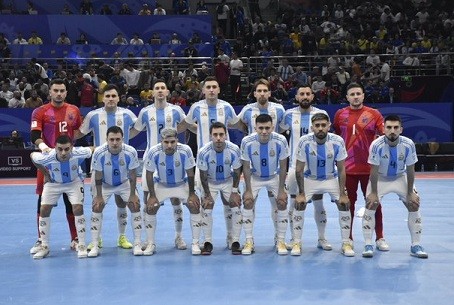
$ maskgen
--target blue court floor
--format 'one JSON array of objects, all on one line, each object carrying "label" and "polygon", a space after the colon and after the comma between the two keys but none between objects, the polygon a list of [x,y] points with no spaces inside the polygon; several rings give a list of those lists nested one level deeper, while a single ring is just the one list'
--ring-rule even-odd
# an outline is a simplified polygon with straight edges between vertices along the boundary
[{"label": "blue court floor", "polygon": [[[328,212],[327,237],[334,247],[333,251],[325,252],[316,248],[317,235],[311,205],[307,209],[303,237],[303,255],[299,257],[279,256],[275,253],[269,203],[265,191],[260,193],[256,210],[255,239],[256,253],[250,256],[233,256],[225,246],[225,227],[221,204],[217,202],[214,211],[214,253],[210,256],[192,256],[189,250],[176,250],[173,245],[174,235],[172,209],[168,201],[158,213],[157,254],[146,257],[134,257],[131,251],[116,248],[117,228],[114,202],[109,202],[104,214],[103,234],[104,246],[100,257],[91,259],[78,259],[76,253],[69,249],[69,232],[62,203],[52,211],[50,256],[42,260],[34,260],[28,251],[36,239],[36,197],[33,185],[0,185],[0,304],[186,304],[264,304],[343,304],[452,304],[454,297],[454,178],[439,178],[435,175],[418,177],[416,184],[421,196],[423,221],[423,245],[429,254],[429,259],[417,259],[409,255],[410,238],[406,223],[407,213],[395,195],[388,195],[383,202],[385,236],[391,247],[389,252],[376,252],[373,258],[367,259],[360,257],[364,244],[360,226],[361,219],[356,218],[354,229],[356,256],[350,259],[340,254],[340,232],[336,208],[325,195],[324,201]],[[185,210],[184,236],[186,241],[190,245],[189,212]],[[90,217],[90,203],[86,195],[85,210]],[[132,239],[131,229],[128,224],[127,235]],[[87,240],[91,239],[87,223]],[[364,205],[362,200],[357,205]]]}]

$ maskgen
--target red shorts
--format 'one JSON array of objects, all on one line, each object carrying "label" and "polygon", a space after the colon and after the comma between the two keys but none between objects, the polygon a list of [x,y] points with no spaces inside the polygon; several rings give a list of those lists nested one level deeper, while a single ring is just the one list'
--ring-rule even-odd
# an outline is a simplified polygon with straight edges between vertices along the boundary
[{"label": "red shorts", "polygon": [[44,184],[44,176],[40,170],[38,170],[37,173],[36,193],[36,194],[41,195],[42,195]]}]

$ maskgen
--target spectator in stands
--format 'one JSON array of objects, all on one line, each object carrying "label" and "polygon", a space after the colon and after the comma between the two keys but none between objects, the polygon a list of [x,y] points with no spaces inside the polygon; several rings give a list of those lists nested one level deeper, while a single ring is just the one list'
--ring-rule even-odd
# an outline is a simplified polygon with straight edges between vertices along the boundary
[{"label": "spectator in stands", "polygon": [[145,82],[143,86],[143,90],[140,93],[140,99],[143,106],[145,107],[153,103],[153,91],[150,87],[150,83],[146,82]]},{"label": "spectator in stands", "polygon": [[69,6],[69,4],[65,3],[61,12],[62,15],[72,15],[73,13]]},{"label": "spectator in stands", "polygon": [[140,38],[138,33],[136,31],[133,35],[133,38],[131,39],[129,44],[132,45],[143,45],[144,43],[142,39]]},{"label": "spectator in stands", "polygon": [[202,62],[200,70],[198,70],[198,81],[200,82],[204,81],[206,77],[211,76],[212,74],[209,68],[207,63],[206,62]]},{"label": "spectator in stands", "polygon": [[194,32],[188,42],[194,44],[198,44],[202,43],[202,41],[199,34],[196,32]]},{"label": "spectator in stands", "polygon": [[13,41],[12,43],[15,44],[19,44],[24,45],[28,44],[28,41],[25,39],[23,37],[21,32],[19,32],[18,31],[17,36]]},{"label": "spectator in stands", "polygon": [[121,8],[118,13],[118,15],[132,15],[132,12],[127,3],[123,3]]},{"label": "spectator in stands", "polygon": [[166,15],[166,11],[161,4],[158,3],[157,2],[156,7],[153,12],[153,15]]},{"label": "spectator in stands", "polygon": [[2,83],[2,88],[0,92],[0,98],[2,98],[6,100],[8,103],[13,97],[13,92],[9,90],[10,86],[8,81],[7,83],[6,81]]},{"label": "spectator in stands", "polygon": [[113,15],[113,13],[109,5],[108,4],[104,4],[100,10],[100,15]]},{"label": "spectator in stands", "polygon": [[4,64],[8,63],[10,58],[11,58],[11,51],[7,45],[4,42],[0,42],[0,63]]},{"label": "spectator in stands", "polygon": [[179,38],[177,33],[173,33],[170,40],[169,39],[169,44],[180,44],[182,43],[180,39]]},{"label": "spectator in stands", "polygon": [[41,106],[42,104],[43,106],[43,101],[39,96],[36,90],[34,89],[31,90],[31,95],[25,102],[24,108],[36,108]]},{"label": "spectator in stands", "polygon": [[22,81],[20,81],[17,85],[15,89],[13,90],[18,90],[24,98],[26,100],[31,96],[30,91],[31,89],[31,85]]},{"label": "spectator in stands", "polygon": [[43,44],[43,40],[39,37],[36,31],[32,31],[31,34],[31,36],[28,41],[28,44],[36,45],[40,45]]},{"label": "spectator in stands", "polygon": [[338,85],[339,83],[340,90],[339,90],[341,95],[344,96],[346,95],[346,89],[348,85],[350,82],[350,74],[346,71],[345,70],[343,66],[340,66],[338,71],[335,73],[337,81]]},{"label": "spectator in stands", "polygon": [[194,46],[192,41],[189,41],[188,45],[183,51],[183,56],[186,57],[198,57],[198,51]]},{"label": "spectator in stands", "polygon": [[61,36],[57,39],[56,44],[65,45],[70,45],[71,43],[70,39],[67,36],[65,32],[63,32],[59,35]]},{"label": "spectator in stands", "polygon": [[49,97],[49,86],[45,83],[44,83],[42,78],[38,78],[36,82],[33,86],[33,89],[37,90],[37,91],[39,95],[43,100],[43,101],[47,101],[49,100],[48,95]]},{"label": "spectator in stands", "polygon": [[208,11],[208,7],[207,6],[203,0],[201,0],[197,2],[196,7],[196,14],[199,15],[205,15],[209,13]]},{"label": "spectator in stands", "polygon": [[232,101],[232,103],[238,104],[241,103],[242,96],[241,91],[241,75],[243,68],[243,64],[242,60],[238,58],[238,54],[234,51],[232,54],[232,59],[231,59],[229,64],[230,70],[230,86]]},{"label": "spectator in stands", "polygon": [[4,33],[0,33],[0,43],[7,45],[10,44],[9,40],[6,38]]},{"label": "spectator in stands", "polygon": [[285,104],[288,100],[288,94],[284,87],[282,83],[278,83],[276,89],[271,92],[271,101],[281,104]]},{"label": "spectator in stands", "polygon": [[288,80],[291,75],[295,73],[293,67],[290,65],[289,64],[287,59],[285,58],[284,57],[281,61],[281,63],[278,68],[277,71],[280,77],[284,82]]},{"label": "spectator in stands", "polygon": [[140,76],[140,71],[136,70],[130,63],[126,63],[124,64],[124,68],[121,72],[120,75],[124,78],[126,82],[128,95],[132,95],[139,96],[140,92],[139,88],[138,87],[138,83]]},{"label": "spectator in stands", "polygon": [[76,44],[89,44],[88,40],[87,39],[85,34],[83,33],[82,33],[78,36],[80,37],[76,40]]},{"label": "spectator in stands", "polygon": [[174,13],[178,15],[189,15],[190,11],[188,1],[184,0],[177,0],[174,6]]},{"label": "spectator in stands", "polygon": [[117,33],[116,37],[112,40],[111,45],[127,45],[128,43],[126,39],[124,38],[122,33]]},{"label": "spectator in stands", "polygon": [[182,106],[187,106],[187,101],[182,95],[182,94],[175,90],[173,92],[172,90],[170,101],[168,101],[172,104],[177,105],[181,107]]},{"label": "spectator in stands", "polygon": [[24,147],[24,143],[23,138],[22,138],[17,130],[13,130],[10,137],[4,140],[4,141],[2,144],[2,148],[5,148],[6,146],[10,148],[23,149]]},{"label": "spectator in stands", "polygon": [[214,58],[214,75],[218,82],[220,89],[220,94],[219,94],[221,99],[225,99],[228,92],[229,79],[230,75],[230,71],[229,67],[227,63],[218,58]]},{"label": "spectator in stands", "polygon": [[86,73],[84,74],[83,75],[83,82],[80,88],[79,95],[80,99],[80,103],[82,107],[91,107],[95,106],[95,88],[91,83],[91,79],[90,74]]},{"label": "spectator in stands", "polygon": [[192,82],[189,87],[189,88],[186,92],[186,101],[187,105],[191,105],[200,100],[204,98],[202,98],[202,93],[200,89],[200,83],[198,82]]},{"label": "spectator in stands", "polygon": [[9,108],[24,108],[25,104],[25,101],[20,91],[17,90],[13,92],[13,97],[9,100],[8,105]]},{"label": "spectator in stands", "polygon": [[82,0],[81,4],[80,5],[80,14],[85,15],[93,15],[94,11],[93,9],[93,5],[91,1],[92,0]]},{"label": "spectator in stands", "polygon": [[303,71],[303,67],[301,66],[297,66],[295,69],[295,73],[291,76],[294,81],[296,81],[297,84],[295,85],[299,86],[306,85],[310,83],[310,80],[307,74]]},{"label": "spectator in stands", "polygon": [[227,32],[227,22],[230,8],[227,4],[227,0],[221,0],[221,2],[216,8],[216,14],[217,24],[221,31],[223,36],[227,38],[228,33]]},{"label": "spectator in stands", "polygon": [[143,7],[139,10],[138,15],[144,16],[148,16],[152,15],[152,12],[147,3],[145,3],[141,6]]},{"label": "spectator in stands", "polygon": [[258,17],[258,20],[263,21],[259,5],[259,1],[257,0],[248,0],[248,4],[250,13],[251,20],[256,20]]},{"label": "spectator in stands", "polygon": [[313,92],[316,98],[317,98],[319,101],[322,90],[324,90],[326,85],[326,81],[323,80],[321,76],[317,76],[313,82],[311,86]]}]

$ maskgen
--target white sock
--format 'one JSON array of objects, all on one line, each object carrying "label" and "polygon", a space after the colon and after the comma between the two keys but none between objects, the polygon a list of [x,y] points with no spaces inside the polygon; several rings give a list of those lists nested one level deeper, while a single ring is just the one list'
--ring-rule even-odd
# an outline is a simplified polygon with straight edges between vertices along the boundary
[{"label": "white sock", "polygon": [[350,232],[351,218],[350,211],[339,211],[339,225],[340,223],[342,241],[345,242],[349,242],[350,240],[349,238]]},{"label": "white sock", "polygon": [[49,244],[50,223],[50,217],[39,217],[39,230],[40,232],[42,245],[48,246]]},{"label": "white sock", "polygon": [[230,235],[231,237],[233,225],[233,219],[232,221],[233,214],[231,209],[230,206],[226,205],[223,205],[224,216],[225,220],[227,235]]},{"label": "white sock", "polygon": [[122,235],[124,235],[126,230],[127,222],[127,209],[125,208],[121,208],[117,207],[117,217],[119,234]]},{"label": "white sock", "polygon": [[288,209],[288,211],[289,227],[291,236],[291,240],[294,240],[295,238],[293,234],[293,215],[295,203],[295,198],[290,197]]},{"label": "white sock", "polygon": [[98,245],[99,237],[101,234],[102,225],[103,215],[102,213],[98,213],[92,212],[91,221],[91,233],[92,241],[94,245]]},{"label": "white sock", "polygon": [[287,230],[288,220],[288,210],[286,209],[284,210],[278,210],[277,213],[277,234],[278,240],[283,241],[285,240],[285,234]]},{"label": "white sock", "polygon": [[85,239],[86,233],[86,229],[85,224],[86,222],[84,214],[79,216],[75,216],[75,222],[79,244],[85,246],[86,242]]},{"label": "white sock", "polygon": [[277,216],[278,210],[276,200],[277,199],[273,196],[274,197],[269,197],[269,200],[271,204],[271,219],[272,219],[275,231],[275,236],[277,236]]},{"label": "white sock", "polygon": [[233,207],[235,208],[231,208],[232,214],[232,235],[231,233],[232,241],[234,242],[238,242],[240,237],[242,224],[242,215],[241,211],[239,207]]},{"label": "white sock", "polygon": [[192,214],[191,212],[190,217],[191,226],[192,236],[192,243],[194,244],[198,244],[199,242],[201,229],[201,225],[200,224],[202,220],[202,217],[200,213],[196,214]]},{"label": "white sock", "polygon": [[212,209],[202,209],[202,213],[201,211],[202,217],[202,228],[206,242],[212,242],[212,230],[213,224]]},{"label": "white sock", "polygon": [[323,204],[323,199],[318,199],[320,200],[313,200],[314,212],[314,217],[318,232],[318,238],[321,239],[326,239],[325,236],[326,225],[327,223],[326,211]]},{"label": "white sock", "polygon": [[375,232],[375,212],[377,211],[373,210],[365,209],[362,220],[362,225],[363,235],[365,240],[365,244],[368,245],[373,245],[372,241],[374,230]]},{"label": "white sock", "polygon": [[304,215],[305,211],[294,210],[293,213],[293,220],[292,235],[293,241],[297,243],[301,242],[304,223]]},{"label": "white sock", "polygon": [[157,222],[156,215],[151,215],[145,212],[144,215],[144,224],[147,237],[147,242],[150,244],[155,244],[155,235]]},{"label": "white sock", "polygon": [[409,212],[408,215],[408,226],[410,233],[412,246],[421,244],[420,243],[422,230],[422,222],[420,212],[419,210],[415,212]]},{"label": "white sock", "polygon": [[173,212],[175,228],[175,235],[176,237],[181,236],[183,223],[183,212],[182,205],[181,203],[178,205],[172,205],[173,207]]},{"label": "white sock", "polygon": [[252,209],[243,209],[242,213],[243,217],[243,229],[245,233],[246,241],[254,239],[253,238],[253,232],[254,218],[253,214],[254,214]]},{"label": "white sock", "polygon": [[134,238],[134,244],[140,243],[141,242],[142,222],[142,218],[140,212],[132,212],[131,215],[131,219],[132,227]]}]

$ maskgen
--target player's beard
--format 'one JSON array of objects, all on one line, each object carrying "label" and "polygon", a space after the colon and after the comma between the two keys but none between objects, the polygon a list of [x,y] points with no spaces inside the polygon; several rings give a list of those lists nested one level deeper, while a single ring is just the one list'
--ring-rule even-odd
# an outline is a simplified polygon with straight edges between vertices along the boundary
[{"label": "player's beard", "polygon": [[321,140],[325,139],[327,135],[327,133],[323,131],[320,131],[315,134],[318,139]]},{"label": "player's beard", "polygon": [[310,108],[310,107],[312,103],[312,102],[307,100],[303,100],[299,102],[299,104],[302,109],[306,109]]}]

